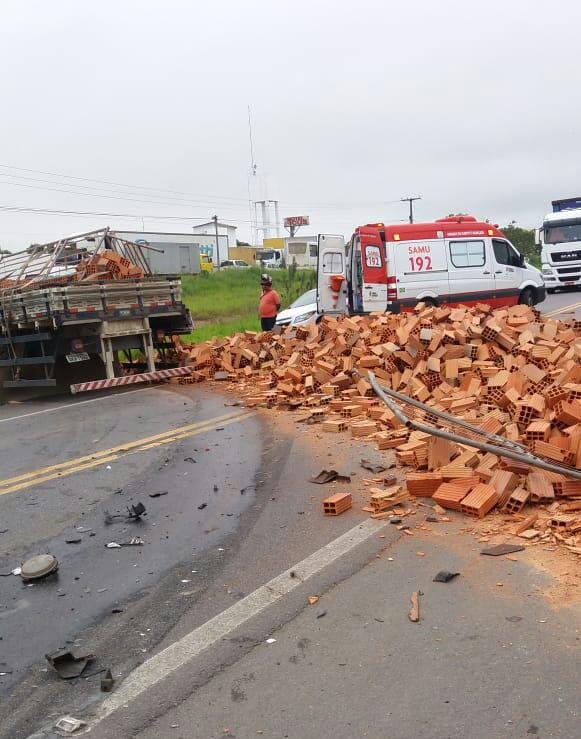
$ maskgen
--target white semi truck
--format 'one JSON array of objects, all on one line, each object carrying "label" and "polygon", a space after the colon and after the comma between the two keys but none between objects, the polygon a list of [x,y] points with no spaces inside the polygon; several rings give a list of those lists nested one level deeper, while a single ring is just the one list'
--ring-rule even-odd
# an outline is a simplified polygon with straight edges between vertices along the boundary
[{"label": "white semi truck", "polygon": [[542,227],[536,231],[536,241],[541,247],[542,275],[548,292],[553,293],[559,288],[576,287],[581,286],[581,197],[552,200],[552,212],[545,216]]}]

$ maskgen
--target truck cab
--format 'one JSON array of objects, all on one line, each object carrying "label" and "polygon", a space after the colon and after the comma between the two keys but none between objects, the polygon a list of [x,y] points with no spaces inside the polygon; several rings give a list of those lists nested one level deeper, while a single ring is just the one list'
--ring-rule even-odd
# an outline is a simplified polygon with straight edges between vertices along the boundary
[{"label": "truck cab", "polygon": [[581,287],[581,197],[552,200],[553,211],[544,217],[542,228],[537,230],[537,245],[541,246],[542,273],[548,292],[553,293],[559,288],[574,287]]},{"label": "truck cab", "polygon": [[523,303],[534,305],[544,300],[545,290],[541,273],[526,261],[497,227],[470,216],[454,216],[427,223],[387,225],[383,223],[368,224],[356,228],[347,246],[341,236],[323,235],[319,236],[318,281],[319,313],[369,313],[412,309],[419,301],[437,305],[469,305],[484,302],[494,307],[508,306]]}]

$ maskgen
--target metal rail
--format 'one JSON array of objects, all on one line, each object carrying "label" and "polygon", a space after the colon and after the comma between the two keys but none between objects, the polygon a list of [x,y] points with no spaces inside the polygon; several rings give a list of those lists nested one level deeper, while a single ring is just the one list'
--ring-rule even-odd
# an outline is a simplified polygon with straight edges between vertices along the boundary
[{"label": "metal rail", "polygon": [[[514,451],[503,445],[497,445],[486,442],[468,438],[433,426],[424,424],[408,417],[394,400],[411,405],[421,410],[425,413],[441,418],[447,423],[462,427],[477,436],[493,436],[463,421],[392,390],[380,387],[373,372],[369,371],[368,380],[374,391],[378,396],[403,425],[409,428],[484,451],[541,469],[560,474],[576,479],[581,480],[581,470],[551,463],[532,454],[525,447],[521,447],[522,451]],[[495,437],[505,442],[510,441],[501,437]]]}]

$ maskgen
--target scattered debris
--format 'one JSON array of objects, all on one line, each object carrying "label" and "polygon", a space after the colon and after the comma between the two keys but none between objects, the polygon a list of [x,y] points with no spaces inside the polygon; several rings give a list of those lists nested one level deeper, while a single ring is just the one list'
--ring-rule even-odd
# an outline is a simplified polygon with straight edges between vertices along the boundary
[{"label": "scattered debris", "polygon": [[202,510],[206,508],[207,507],[207,503],[203,503],[199,505],[198,506],[198,510]]},{"label": "scattered debris", "polygon": [[100,684],[100,688],[102,692],[111,692],[114,684],[114,679],[110,669],[107,669],[104,676],[101,679]]},{"label": "scattered debris", "polygon": [[94,655],[90,653],[78,653],[64,649],[45,655],[47,660],[57,672],[60,678],[67,680],[81,676],[90,661],[95,659]]},{"label": "scattered debris", "polygon": [[326,616],[328,611],[324,610],[320,612],[319,612],[316,617],[318,619],[320,619]]},{"label": "scattered debris", "polygon": [[516,616],[511,616],[505,617],[507,621],[515,623],[523,620],[522,617],[518,616],[514,615]]},{"label": "scattered debris", "polygon": [[128,518],[133,519],[140,519],[144,515],[146,515],[146,509],[143,503],[139,502],[134,505],[128,506]]},{"label": "scattered debris", "polygon": [[360,463],[363,468],[368,470],[375,474],[378,474],[386,470],[386,467],[382,465],[377,463],[373,463],[366,459],[361,459]]},{"label": "scattered debris", "polygon": [[481,555],[498,556],[514,553],[524,550],[524,546],[520,545],[516,545],[503,543],[490,547],[481,550]]},{"label": "scattered debris", "polygon": [[191,457],[186,457],[185,459],[184,457],[184,462],[192,463],[193,464],[197,463],[195,459]]},{"label": "scattered debris", "polygon": [[393,516],[395,517],[390,518],[389,521],[390,524],[397,525],[401,524],[402,520],[401,518],[397,517]]},{"label": "scattered debris", "polygon": [[459,572],[452,572],[443,570],[445,571],[439,571],[433,579],[434,582],[448,583],[460,574]]},{"label": "scattered debris", "polygon": [[410,599],[411,607],[408,616],[409,620],[413,622],[419,622],[420,618],[419,601],[420,595],[420,591],[414,591],[411,595]]},{"label": "scattered debris", "polygon": [[335,470],[327,470],[323,469],[317,476],[309,479],[309,482],[317,484],[326,484],[332,482],[336,482],[347,483],[351,482],[351,477],[346,475],[342,475]]},{"label": "scattered debris", "polygon": [[70,544],[77,544],[82,542],[82,538],[80,537],[76,538],[73,538],[65,539],[65,543]]},{"label": "scattered debris", "polygon": [[135,546],[143,546],[144,542],[143,538],[139,537],[133,537],[120,543],[115,541],[107,543],[105,546],[110,549],[126,547]]},{"label": "scattered debris", "polygon": [[57,558],[50,554],[42,554],[33,557],[25,561],[22,565],[19,573],[23,580],[35,580],[43,578],[57,571],[59,564]]},{"label": "scattered debris", "polygon": [[85,726],[86,726],[86,722],[67,715],[58,720],[54,725],[54,728],[59,731],[66,735],[70,735],[74,733]]},{"label": "scattered debris", "polygon": [[319,600],[319,596],[315,595],[312,595],[307,598],[309,605],[315,605]]},{"label": "scattered debris", "polygon": [[271,637],[271,638],[266,639],[266,643],[268,644],[272,644],[276,642],[277,641],[276,639]]},{"label": "scattered debris", "polygon": [[149,493],[149,497],[154,498],[156,498],[167,495],[168,493],[168,491],[161,491],[159,492]]}]

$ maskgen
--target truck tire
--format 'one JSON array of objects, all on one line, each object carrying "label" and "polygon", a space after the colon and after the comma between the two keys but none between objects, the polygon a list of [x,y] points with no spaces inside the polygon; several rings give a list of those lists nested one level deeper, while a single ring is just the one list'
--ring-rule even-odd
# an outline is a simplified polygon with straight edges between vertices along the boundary
[{"label": "truck tire", "polygon": [[521,305],[526,305],[532,308],[535,304],[535,298],[534,291],[530,288],[526,288],[521,291],[518,302]]}]

